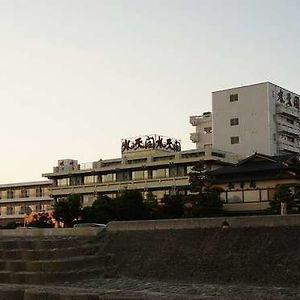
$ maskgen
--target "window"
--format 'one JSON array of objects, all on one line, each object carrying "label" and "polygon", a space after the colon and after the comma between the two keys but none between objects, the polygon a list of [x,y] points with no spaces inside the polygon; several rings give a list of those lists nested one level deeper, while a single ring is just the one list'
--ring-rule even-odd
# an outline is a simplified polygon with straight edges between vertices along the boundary
[{"label": "window", "polygon": [[21,191],[21,196],[22,198],[26,198],[29,197],[28,189],[24,188],[22,188]]},{"label": "window", "polygon": [[62,186],[68,186],[70,185],[70,181],[69,178],[61,178],[63,179],[58,179],[57,182],[57,186],[61,187]]},{"label": "window", "polygon": [[116,181],[116,173],[112,173],[108,174],[102,175],[102,182],[104,183],[108,182],[112,182]]},{"label": "window", "polygon": [[95,181],[95,176],[91,176],[93,175],[89,176],[84,176],[84,184],[93,184]]},{"label": "window", "polygon": [[124,171],[117,171],[116,176],[116,181],[128,181],[132,180],[132,175],[131,171],[127,170],[122,170]]},{"label": "window", "polygon": [[241,191],[232,191],[227,193],[227,202],[230,203],[239,203],[243,202],[243,192]]},{"label": "window", "polygon": [[205,156],[205,152],[197,152],[195,153],[190,153],[182,154],[181,157],[184,158],[189,158],[198,157]]},{"label": "window", "polygon": [[286,119],[287,123],[288,123],[292,125],[294,125],[294,120],[288,118]]},{"label": "window", "polygon": [[7,189],[7,198],[9,199],[14,198],[14,190],[9,189],[8,191]]},{"label": "window", "polygon": [[239,137],[237,136],[233,136],[235,137],[231,137],[231,144],[238,144],[239,142]]},{"label": "window", "polygon": [[153,170],[152,173],[152,177],[155,178],[164,178],[169,177],[169,169],[155,169],[157,170]]},{"label": "window", "polygon": [[72,176],[70,179],[70,184],[71,186],[82,185],[84,181],[82,176]]},{"label": "window", "polygon": [[239,125],[239,119],[237,118],[233,118],[231,119],[230,120],[230,125],[233,126]]},{"label": "window", "polygon": [[246,190],[248,191],[244,191],[244,202],[259,202],[260,200],[260,195],[259,190]]},{"label": "window", "polygon": [[38,204],[37,203],[35,207],[36,211],[37,212],[41,212],[42,210],[42,205],[43,204],[39,203]]},{"label": "window", "polygon": [[287,139],[289,142],[294,143],[295,141],[296,140],[292,137],[289,137],[288,135]]},{"label": "window", "polygon": [[7,206],[7,215],[13,215],[14,211],[14,208],[11,206]]},{"label": "window", "polygon": [[140,171],[133,171],[132,174],[132,180],[143,180],[148,178],[148,172],[144,170]]},{"label": "window", "polygon": [[205,127],[204,130],[204,134],[208,134],[212,133],[212,127]]},{"label": "window", "polygon": [[43,191],[42,187],[37,187],[36,190],[36,197],[42,197],[43,195]]},{"label": "window", "polygon": [[231,94],[230,97],[230,102],[233,102],[238,101],[238,94]]}]

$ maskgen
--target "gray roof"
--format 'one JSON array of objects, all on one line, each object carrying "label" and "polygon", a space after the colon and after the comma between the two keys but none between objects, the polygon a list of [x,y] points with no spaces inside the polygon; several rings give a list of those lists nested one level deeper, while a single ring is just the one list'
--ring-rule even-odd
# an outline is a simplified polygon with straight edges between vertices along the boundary
[{"label": "gray roof", "polygon": [[42,181],[38,181],[24,182],[16,183],[0,184],[0,188],[4,188],[17,187],[36,186],[41,185],[50,185],[52,184],[52,180],[44,180]]}]

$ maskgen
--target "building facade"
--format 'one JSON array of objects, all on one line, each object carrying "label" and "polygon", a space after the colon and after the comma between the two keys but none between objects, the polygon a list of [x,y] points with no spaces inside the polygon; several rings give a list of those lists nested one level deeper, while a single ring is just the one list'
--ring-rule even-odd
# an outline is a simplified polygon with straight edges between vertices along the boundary
[{"label": "building facade", "polygon": [[[213,148],[220,149],[246,156],[250,155],[256,152],[263,153],[269,155],[278,155],[288,153],[300,153],[300,122],[299,95],[269,82],[256,84],[218,91],[212,93],[212,120],[211,124],[212,130],[212,144]],[[196,140],[191,135],[192,141],[196,142],[196,147],[206,142],[206,137],[203,133],[202,123],[200,121],[199,126],[196,122],[196,133],[200,131],[202,135],[197,134],[198,140]]]},{"label": "building facade", "polygon": [[191,116],[190,118],[190,122],[192,126],[195,126],[195,132],[194,132],[190,134],[190,138],[195,144],[196,142],[196,147],[197,149],[201,149],[212,148],[212,116],[211,112],[206,112],[202,114],[204,115],[198,116]]},{"label": "building facade", "polygon": [[44,211],[52,211],[53,199],[49,196],[51,185],[52,187],[52,181],[48,180],[46,181],[38,181],[8,184],[4,184],[0,185],[0,225],[5,225],[10,222],[23,222],[25,217],[32,213],[36,213]]},{"label": "building facade", "polygon": [[[227,152],[209,149],[181,151],[180,145],[177,140],[167,139],[162,144],[159,136],[153,138],[150,145],[147,141],[149,137],[137,138],[130,142],[127,140],[122,141],[122,154],[121,158],[101,160],[88,164],[79,164],[74,160],[60,160],[52,173],[42,174],[53,181],[53,185],[50,189],[50,193],[52,197],[58,200],[72,194],[81,194],[84,206],[90,206],[98,195],[104,194],[113,197],[123,190],[128,189],[141,191],[145,199],[150,191],[159,201],[166,194],[180,193],[187,194],[189,186],[189,179],[188,174],[193,166],[201,160],[204,160],[208,169],[212,170],[220,166],[227,165],[238,161],[239,156]],[[153,140],[160,141],[162,147],[153,146]]]},{"label": "building facade", "polygon": [[225,191],[220,194],[227,210],[233,212],[258,212],[263,211],[268,208],[271,200],[273,200],[276,189],[279,185],[287,185],[295,189],[300,189],[300,162],[298,154],[291,154],[276,156],[272,156],[256,153],[234,165],[222,167],[211,172],[211,175],[214,187],[219,187]]}]

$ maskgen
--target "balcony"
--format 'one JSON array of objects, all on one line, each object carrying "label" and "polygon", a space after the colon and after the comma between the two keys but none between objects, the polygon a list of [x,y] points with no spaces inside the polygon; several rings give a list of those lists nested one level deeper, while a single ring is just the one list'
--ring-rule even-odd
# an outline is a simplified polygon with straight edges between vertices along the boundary
[{"label": "balcony", "polygon": [[200,139],[200,134],[196,132],[192,133],[191,132],[190,137],[191,141],[195,143],[200,142],[201,138]]},{"label": "balcony", "polygon": [[203,144],[202,147],[203,148],[205,144],[212,144],[212,132],[208,133],[207,133],[193,132],[195,133],[191,133],[190,136],[191,141],[195,143],[199,143]]},{"label": "balcony", "polygon": [[288,140],[279,139],[278,142],[278,148],[280,151],[284,151],[284,150],[292,152],[299,153],[300,151],[300,146],[294,142],[286,141]]},{"label": "balcony", "polygon": [[190,123],[192,126],[196,126],[199,125],[204,122],[208,122],[212,120],[212,117],[211,113],[209,113],[199,116],[190,116]]},{"label": "balcony", "polygon": [[276,113],[294,117],[294,118],[298,118],[300,117],[300,113],[299,112],[296,108],[287,106],[280,103],[277,103],[276,106]]},{"label": "balcony", "polygon": [[91,185],[72,186],[58,187],[51,187],[51,194],[54,196],[59,196],[69,194],[92,194],[96,192],[106,193],[113,192],[118,192],[125,189],[145,190],[150,189],[165,189],[175,187],[183,187],[188,186],[189,182],[188,176],[173,177],[169,177],[150,179],[137,180],[123,181],[114,181],[103,183],[99,183]]},{"label": "balcony", "polygon": [[278,132],[284,132],[290,134],[294,136],[300,136],[300,129],[295,126],[292,125],[288,123],[278,123]]}]

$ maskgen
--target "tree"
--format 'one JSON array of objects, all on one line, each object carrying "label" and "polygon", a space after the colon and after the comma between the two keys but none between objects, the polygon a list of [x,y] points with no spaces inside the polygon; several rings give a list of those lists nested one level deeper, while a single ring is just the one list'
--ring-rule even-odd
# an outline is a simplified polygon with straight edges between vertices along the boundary
[{"label": "tree", "polygon": [[141,193],[135,190],[126,190],[122,192],[120,196],[115,199],[116,216],[118,220],[138,220],[143,219],[145,218],[147,214],[146,210],[146,206],[144,205],[143,198]]},{"label": "tree", "polygon": [[278,185],[275,191],[274,197],[270,202],[270,206],[267,210],[267,212],[274,214],[279,214],[281,211],[281,203],[285,204],[286,206],[287,213],[296,213],[299,211],[300,205],[300,192],[298,191],[297,190],[294,194],[292,191],[290,186],[288,185]]},{"label": "tree", "polygon": [[207,170],[203,161],[200,161],[197,165],[196,164],[189,175],[190,189],[193,195],[190,195],[190,199],[193,204],[193,207],[190,213],[192,217],[202,217],[217,216],[223,214],[223,202],[220,197],[220,193],[222,192],[222,189],[212,187],[212,179],[210,174]]},{"label": "tree", "polygon": [[150,219],[162,219],[163,217],[162,207],[158,203],[157,197],[154,195],[152,191],[150,191],[146,193],[146,199],[144,202],[144,203],[146,214],[145,218]]},{"label": "tree", "polygon": [[55,219],[59,222],[63,222],[64,223],[64,227],[72,227],[73,223],[73,221],[79,218],[81,214],[81,208],[82,208],[80,195],[75,194],[71,194],[73,195],[69,195],[66,199],[58,200],[54,205],[54,210],[53,214]]},{"label": "tree", "polygon": [[100,195],[94,202],[91,207],[87,207],[83,208],[82,213],[82,219],[84,222],[88,222],[103,223],[105,224],[112,220],[116,219],[115,205],[115,201],[109,197],[105,195]]},{"label": "tree", "polygon": [[188,174],[189,176],[190,190],[192,193],[201,194],[203,193],[205,189],[209,188],[211,185],[211,178],[210,174],[207,170],[204,161],[199,161],[192,169],[190,173]]},{"label": "tree", "polygon": [[194,195],[194,205],[192,209],[191,215],[194,217],[206,217],[219,216],[223,214],[223,202],[220,197],[220,192],[221,194],[222,189],[214,188],[206,188],[203,192],[202,194]]},{"label": "tree", "polygon": [[180,218],[183,216],[184,212],[184,200],[182,195],[178,194],[174,195],[164,195],[164,196],[161,201],[162,203],[162,209],[163,217],[166,218]]}]

